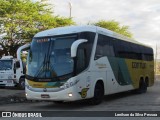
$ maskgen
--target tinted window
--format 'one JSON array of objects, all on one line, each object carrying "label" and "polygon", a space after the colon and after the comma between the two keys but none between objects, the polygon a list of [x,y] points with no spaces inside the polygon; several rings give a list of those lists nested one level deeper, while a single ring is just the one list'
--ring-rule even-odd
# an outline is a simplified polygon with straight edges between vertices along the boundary
[{"label": "tinted window", "polygon": [[143,46],[132,43],[129,42],[116,39],[114,41],[114,45],[116,57],[125,58],[131,59],[144,60],[149,61],[153,60],[153,50],[150,48]]},{"label": "tinted window", "polygon": [[131,51],[131,46],[129,42],[121,41],[117,39],[116,38],[114,42],[114,46],[116,53],[116,57],[126,58],[130,58],[131,57],[130,54],[132,50]]},{"label": "tinted window", "polygon": [[144,60],[148,61],[152,61],[153,59],[153,50],[151,48],[143,47],[142,58]]},{"label": "tinted window", "polygon": [[102,35],[99,35],[98,38],[97,46],[96,51],[95,59],[97,59],[104,56],[113,56],[123,58],[131,59],[144,60],[149,61],[153,60],[153,50],[150,48],[136,44],[129,42],[106,36]]},{"label": "tinted window", "polygon": [[79,39],[87,39],[88,40],[85,44],[81,45],[81,49],[82,48],[86,50],[86,63],[88,67],[91,56],[93,44],[95,37],[95,33],[89,32],[83,32],[79,34]]},{"label": "tinted window", "polygon": [[79,33],[78,39],[87,39],[88,41],[79,45],[78,47],[76,60],[75,69],[76,69],[74,74],[76,74],[74,75],[78,74],[87,68],[90,62],[91,55],[92,51],[93,44],[95,37],[96,34],[91,32],[81,32],[83,33]]},{"label": "tinted window", "polygon": [[104,56],[115,56],[113,44],[113,42],[112,38],[107,36],[101,35],[99,33],[97,44],[96,50],[95,59],[97,59]]}]

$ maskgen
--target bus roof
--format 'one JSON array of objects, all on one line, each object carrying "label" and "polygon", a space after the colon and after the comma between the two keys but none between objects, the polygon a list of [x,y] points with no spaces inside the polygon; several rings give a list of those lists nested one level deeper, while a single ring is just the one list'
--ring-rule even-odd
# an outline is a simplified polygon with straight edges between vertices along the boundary
[{"label": "bus roof", "polygon": [[69,34],[85,31],[96,32],[96,26],[67,26],[65,27],[59,27],[47,30],[37,33],[34,37],[38,37],[49,36],[61,35],[65,34]]},{"label": "bus roof", "polygon": [[67,34],[72,34],[80,32],[88,31],[89,32],[95,32],[95,33],[97,32],[111,37],[120,39],[121,40],[127,41],[133,43],[148,47],[150,47],[150,46],[143,44],[135,40],[122,35],[114,32],[110,30],[96,26],[90,25],[84,25],[82,26],[72,26],[60,27],[47,30],[37,33],[34,37],[40,37],[53,36]]}]

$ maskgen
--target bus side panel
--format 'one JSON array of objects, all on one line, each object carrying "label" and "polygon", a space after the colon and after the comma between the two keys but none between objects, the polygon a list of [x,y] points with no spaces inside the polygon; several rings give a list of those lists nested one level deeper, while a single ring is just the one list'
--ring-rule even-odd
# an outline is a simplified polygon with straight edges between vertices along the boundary
[{"label": "bus side panel", "polygon": [[[95,65],[94,70],[96,70],[95,73],[96,76],[94,78],[92,79],[95,79],[95,84],[97,80],[101,78],[104,81],[106,81],[105,86],[105,92],[106,96],[108,94],[118,93],[119,92],[126,91],[134,89],[132,85],[130,74],[129,74],[126,62],[125,63],[125,59],[122,59],[114,57],[108,57],[108,60],[107,57],[102,57],[95,61]],[[102,78],[102,73],[104,73],[105,71],[105,76],[104,74]],[[99,73],[96,75],[96,73],[96,72]],[[93,86],[95,86],[94,83]]]},{"label": "bus side panel", "polygon": [[117,87],[117,91],[121,91],[122,87],[120,86],[127,87],[127,85],[132,85],[134,88],[135,89],[139,87],[139,81],[141,77],[143,77],[145,81],[146,76],[147,77],[149,78],[149,86],[152,86],[154,83],[154,62],[152,61],[146,61],[140,60],[128,59],[112,57],[108,57],[108,59],[117,82],[119,85]]},{"label": "bus side panel", "polygon": [[108,58],[108,59],[112,68],[113,72],[117,82],[118,82],[119,85],[123,86],[132,84],[131,78],[130,75],[128,68],[128,67],[124,58],[109,57]]},{"label": "bus side panel", "polygon": [[138,88],[139,86],[139,81],[142,76],[144,79],[147,77],[149,78],[149,86],[152,86],[154,83],[154,63],[153,61],[149,61],[135,60],[127,59],[125,60],[128,67],[131,78],[131,79],[133,83],[134,88]]}]

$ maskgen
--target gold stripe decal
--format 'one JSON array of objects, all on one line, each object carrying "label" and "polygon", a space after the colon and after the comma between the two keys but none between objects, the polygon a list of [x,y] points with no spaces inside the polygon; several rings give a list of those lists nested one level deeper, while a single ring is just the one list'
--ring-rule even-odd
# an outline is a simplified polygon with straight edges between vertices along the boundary
[{"label": "gold stripe decal", "polygon": [[29,80],[27,80],[29,85],[33,87],[34,88],[54,88],[59,86],[54,86],[57,84],[54,82],[36,82]]}]

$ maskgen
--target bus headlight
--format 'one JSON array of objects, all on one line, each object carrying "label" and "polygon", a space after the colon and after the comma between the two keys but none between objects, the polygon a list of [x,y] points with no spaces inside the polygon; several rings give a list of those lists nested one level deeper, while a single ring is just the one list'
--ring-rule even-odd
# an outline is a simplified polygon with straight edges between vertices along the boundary
[{"label": "bus headlight", "polygon": [[75,81],[70,80],[68,81],[62,86],[59,87],[65,89],[66,89],[71,87],[78,83],[80,81],[78,80],[73,80]]}]

